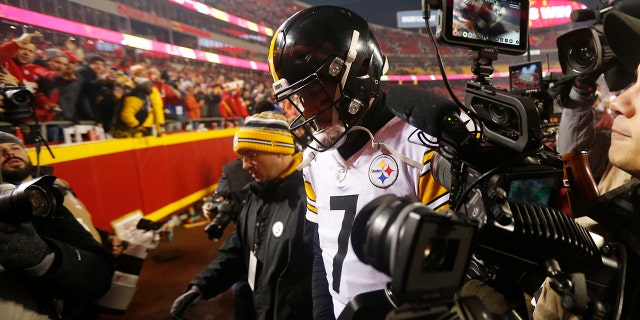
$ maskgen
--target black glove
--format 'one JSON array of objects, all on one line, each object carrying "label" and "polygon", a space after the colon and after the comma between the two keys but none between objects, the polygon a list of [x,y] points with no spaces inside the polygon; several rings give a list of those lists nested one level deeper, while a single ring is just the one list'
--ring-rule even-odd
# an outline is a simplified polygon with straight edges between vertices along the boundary
[{"label": "black glove", "polygon": [[35,266],[42,262],[47,254],[53,251],[49,246],[37,233],[31,222],[27,222],[14,224],[12,223],[0,222],[0,264],[9,269],[24,270]]},{"label": "black glove", "polygon": [[202,294],[200,290],[197,286],[192,286],[191,288],[176,299],[171,307],[170,312],[171,315],[174,320],[182,320],[186,311],[197,304],[202,298]]}]

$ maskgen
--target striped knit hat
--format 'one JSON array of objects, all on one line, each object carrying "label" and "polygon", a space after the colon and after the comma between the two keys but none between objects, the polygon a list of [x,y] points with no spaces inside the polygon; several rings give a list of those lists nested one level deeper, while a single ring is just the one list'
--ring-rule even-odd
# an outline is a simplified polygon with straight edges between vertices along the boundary
[{"label": "striped knit hat", "polygon": [[237,131],[234,137],[233,146],[234,152],[238,153],[244,150],[257,151],[261,151],[279,154],[295,154],[295,148],[293,135],[289,132],[289,128],[287,120],[285,116],[271,111],[266,111],[246,118],[244,126]]},{"label": "striped knit hat", "polygon": [[24,147],[23,143],[14,135],[13,134],[1,131],[0,132],[0,144],[5,143],[13,143],[18,144]]}]

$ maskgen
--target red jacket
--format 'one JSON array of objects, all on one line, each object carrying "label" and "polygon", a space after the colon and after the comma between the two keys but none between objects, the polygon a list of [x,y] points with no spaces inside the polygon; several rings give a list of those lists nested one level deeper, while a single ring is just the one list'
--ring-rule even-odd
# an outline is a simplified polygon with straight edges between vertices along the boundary
[{"label": "red jacket", "polygon": [[16,78],[17,78],[20,83],[23,83],[24,76],[22,66],[18,65],[13,58],[20,48],[14,41],[10,41],[0,44],[0,66],[5,70]]},{"label": "red jacket", "polygon": [[[59,92],[55,89],[60,85],[64,83],[60,73],[46,68],[37,64],[30,63],[22,66],[23,72],[23,83],[29,90],[33,92],[35,96],[35,100],[34,104],[37,117],[39,121],[52,121],[55,114],[46,108],[50,104],[57,104],[59,97]],[[44,87],[40,86],[45,83]]]}]

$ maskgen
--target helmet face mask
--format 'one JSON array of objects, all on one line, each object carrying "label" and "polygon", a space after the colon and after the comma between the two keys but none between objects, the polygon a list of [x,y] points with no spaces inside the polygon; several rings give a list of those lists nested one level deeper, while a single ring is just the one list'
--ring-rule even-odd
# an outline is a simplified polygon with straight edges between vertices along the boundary
[{"label": "helmet face mask", "polygon": [[[292,132],[302,128],[311,140],[301,141],[314,150],[322,152],[331,148],[348,130],[351,124],[343,121],[339,114],[341,102],[345,97],[336,81],[318,71],[289,86],[285,78],[274,85],[276,101],[288,100],[291,105],[296,109],[298,115],[291,123],[290,128]],[[339,136],[332,134],[327,135],[327,131],[340,132]]]},{"label": "helmet face mask", "polygon": [[269,52],[269,66],[275,82],[273,86],[276,102],[288,99],[300,114],[292,123],[291,130],[304,128],[311,137],[323,136],[314,142],[306,145],[320,152],[329,149],[355,125],[359,124],[369,108],[370,100],[377,97],[380,77],[386,72],[386,59],[379,50],[379,46],[366,21],[354,13],[346,9],[333,6],[319,6],[302,10],[287,20],[276,32],[272,40]]}]

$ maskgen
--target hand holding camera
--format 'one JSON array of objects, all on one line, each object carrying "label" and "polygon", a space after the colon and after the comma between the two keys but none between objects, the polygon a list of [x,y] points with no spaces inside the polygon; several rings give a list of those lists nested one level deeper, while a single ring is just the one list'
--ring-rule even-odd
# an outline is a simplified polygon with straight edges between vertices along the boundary
[{"label": "hand holding camera", "polygon": [[203,209],[204,215],[208,218],[212,216],[211,221],[205,228],[204,230],[208,235],[209,239],[216,241],[221,238],[226,227],[230,222],[235,220],[239,215],[241,207],[238,203],[230,199],[226,199],[222,197],[218,197],[214,202],[208,202],[203,205]]}]

